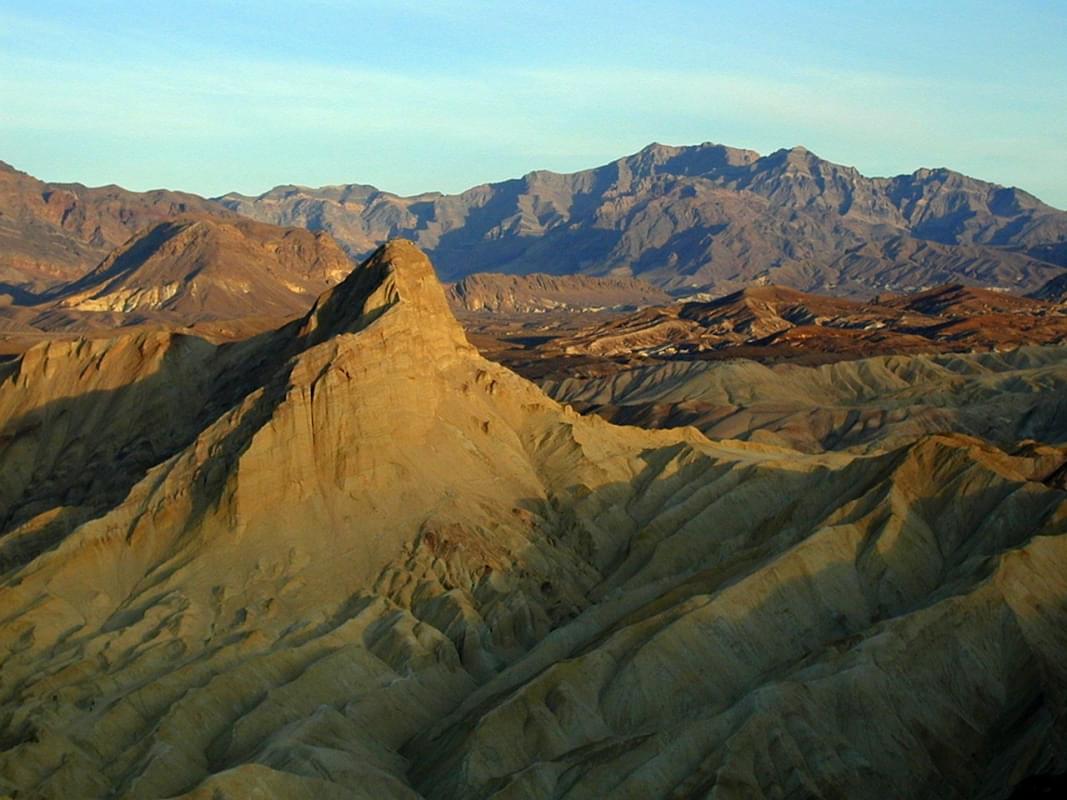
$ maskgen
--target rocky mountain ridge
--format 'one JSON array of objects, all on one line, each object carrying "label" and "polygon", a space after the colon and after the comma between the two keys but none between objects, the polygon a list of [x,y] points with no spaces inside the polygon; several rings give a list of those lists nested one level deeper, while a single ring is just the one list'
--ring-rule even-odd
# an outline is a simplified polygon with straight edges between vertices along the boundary
[{"label": "rocky mountain ridge", "polygon": [[186,214],[197,214],[231,219],[234,215],[210,200],[188,193],[165,190],[134,192],[117,186],[89,187],[80,184],[43,182],[0,161],[0,292],[38,293],[58,284],[78,278],[105,258],[109,253],[152,224]]},{"label": "rocky mountain ridge", "polygon": [[945,169],[924,169],[891,178],[870,178],[797,147],[765,155],[707,143],[683,148],[656,144],[598,168],[567,174],[536,170],[518,179],[477,186],[454,196],[430,192],[405,198],[361,183],[324,187],[281,186],[256,197],[232,194],[211,200],[176,191],[130,192],[121,188],[45,183],[0,163],[0,289],[17,300],[81,277],[115,248],[154,223],[188,213],[224,218],[235,212],[268,223],[330,233],[354,256],[363,257],[388,238],[407,235],[432,254],[443,279],[454,281],[478,272],[639,278],[678,295],[704,291],[722,295],[751,284],[768,283],[847,296],[869,296],[884,291],[911,292],[955,282],[1029,294],[1063,275],[1067,267],[1067,215],[1021,190],[988,183]]},{"label": "rocky mountain ridge", "polygon": [[396,235],[407,235],[432,254],[446,281],[481,271],[635,276],[676,292],[707,290],[722,294],[754,282],[774,283],[804,290],[868,296],[883,291],[914,291],[953,281],[1030,292],[1067,269],[1067,215],[1021,190],[994,185],[945,169],[925,169],[892,178],[867,178],[853,168],[830,163],[800,146],[766,155],[708,143],[685,148],[654,144],[633,155],[594,169],[569,174],[535,171],[522,178],[475,187],[457,195],[426,194],[405,198],[362,185],[323,188],[283,186],[256,197],[231,194],[218,199],[225,207],[254,218],[329,231],[353,253],[366,252],[376,241]]}]

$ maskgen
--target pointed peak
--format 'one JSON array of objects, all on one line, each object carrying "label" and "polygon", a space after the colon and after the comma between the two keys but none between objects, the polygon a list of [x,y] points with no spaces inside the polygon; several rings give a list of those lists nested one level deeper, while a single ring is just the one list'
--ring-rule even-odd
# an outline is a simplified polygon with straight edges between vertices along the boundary
[{"label": "pointed peak", "polygon": [[914,171],[911,175],[912,178],[920,180],[938,180],[943,181],[955,177],[963,177],[961,173],[958,173],[946,167],[922,167]]},{"label": "pointed peak", "polygon": [[[807,173],[830,163],[800,144],[789,148],[782,148],[758,160],[762,169],[773,169],[796,170]],[[833,167],[844,169],[850,168],[829,164]]]},{"label": "pointed peak", "polygon": [[443,288],[437,279],[435,271],[427,255],[413,242],[407,239],[393,239],[381,245],[365,262],[372,268],[377,267],[386,271],[392,278],[400,292],[401,299],[408,302],[421,302],[434,299],[437,294],[444,298]]},{"label": "pointed peak", "polygon": [[792,147],[778,151],[783,159],[790,163],[805,162],[809,160],[819,158],[811,151],[802,145],[796,145]]},{"label": "pointed peak", "polygon": [[361,331],[394,308],[406,310],[412,316],[402,323],[412,332],[466,346],[466,337],[448,306],[443,286],[437,278],[429,258],[410,240],[396,239],[384,244],[352,271],[346,279],[320,296],[303,321],[300,332],[311,345],[336,335]]},{"label": "pointed peak", "polygon": [[684,150],[683,148],[664,144],[657,142],[652,142],[644,147],[630,158],[643,162],[658,163],[668,159],[674,157]]}]

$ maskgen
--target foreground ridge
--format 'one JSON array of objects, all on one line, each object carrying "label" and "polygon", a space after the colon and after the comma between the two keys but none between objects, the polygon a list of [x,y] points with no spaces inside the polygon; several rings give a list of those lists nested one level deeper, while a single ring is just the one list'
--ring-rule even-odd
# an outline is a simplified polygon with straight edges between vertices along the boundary
[{"label": "foreground ridge", "polygon": [[290,325],[243,342],[219,346],[185,334],[150,332],[36,346],[0,370],[0,649],[0,789],[43,797],[326,798],[719,797],[931,795],[1004,796],[1025,776],[1067,770],[1062,726],[1067,645],[1067,510],[1063,451],[1049,446],[1009,453],[959,434],[919,437],[891,451],[809,454],[762,444],[710,440],[691,428],[649,432],[580,416],[469,346],[425,255],[410,241],[385,244]]}]

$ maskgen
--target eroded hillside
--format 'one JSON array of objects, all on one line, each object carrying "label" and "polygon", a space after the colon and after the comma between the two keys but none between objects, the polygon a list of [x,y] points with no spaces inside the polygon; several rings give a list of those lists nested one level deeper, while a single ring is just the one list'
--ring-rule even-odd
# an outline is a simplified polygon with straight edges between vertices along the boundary
[{"label": "eroded hillside", "polygon": [[0,787],[24,797],[316,798],[1002,797],[1027,776],[1067,770],[1063,719],[1067,661],[1067,515],[1062,438],[1010,454],[980,439],[954,434],[920,436],[896,448],[808,454],[764,444],[709,439],[694,429],[643,430],[582,416],[474,350],[453,317],[427,258],[407,241],[383,247],[293,324],[247,341],[217,345],[192,336],[132,332],[104,340],[41,344],[0,368],[0,468],[5,476],[0,593]]}]

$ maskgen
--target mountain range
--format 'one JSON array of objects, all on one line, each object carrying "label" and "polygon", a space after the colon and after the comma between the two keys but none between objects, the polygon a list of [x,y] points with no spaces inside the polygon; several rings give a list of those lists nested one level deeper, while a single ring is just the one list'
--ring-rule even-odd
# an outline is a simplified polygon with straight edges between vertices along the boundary
[{"label": "mountain range", "polygon": [[213,200],[171,191],[131,192],[118,188],[44,183],[0,163],[0,289],[21,305],[56,296],[149,226],[184,215],[222,219],[244,217],[279,226],[303,228],[332,236],[355,258],[363,257],[385,240],[403,235],[431,254],[441,279],[454,282],[479,272],[637,278],[678,295],[704,292],[719,296],[750,285],[769,284],[844,296],[869,296],[885,291],[912,292],[947,283],[992,287],[1017,293],[1052,292],[1067,270],[1067,215],[1021,190],[999,186],[944,169],[925,169],[892,178],[869,178],[798,147],[765,155],[713,144],[679,147],[653,144],[635,154],[597,168],[569,174],[535,171],[521,178],[477,186],[456,195],[432,193],[403,197],[358,183],[316,189],[283,185],[256,197],[228,194]]},{"label": "mountain range", "polygon": [[458,195],[424,194],[406,198],[357,184],[321,188],[282,186],[255,197],[230,194],[218,199],[224,207],[259,220],[329,231],[353,254],[364,254],[378,242],[394,236],[409,236],[432,255],[443,280],[455,280],[475,271],[635,276],[679,293],[701,290],[722,294],[756,281],[836,294],[869,295],[885,290],[912,291],[952,282],[999,287],[1023,293],[1035,290],[1067,269],[1067,215],[1019,189],[998,186],[945,169],[925,169],[892,178],[866,178],[855,169],[831,163],[800,147],[765,155],[713,144],[679,147],[652,144],[636,154],[597,168],[569,174],[537,171],[518,179],[474,187]]}]

